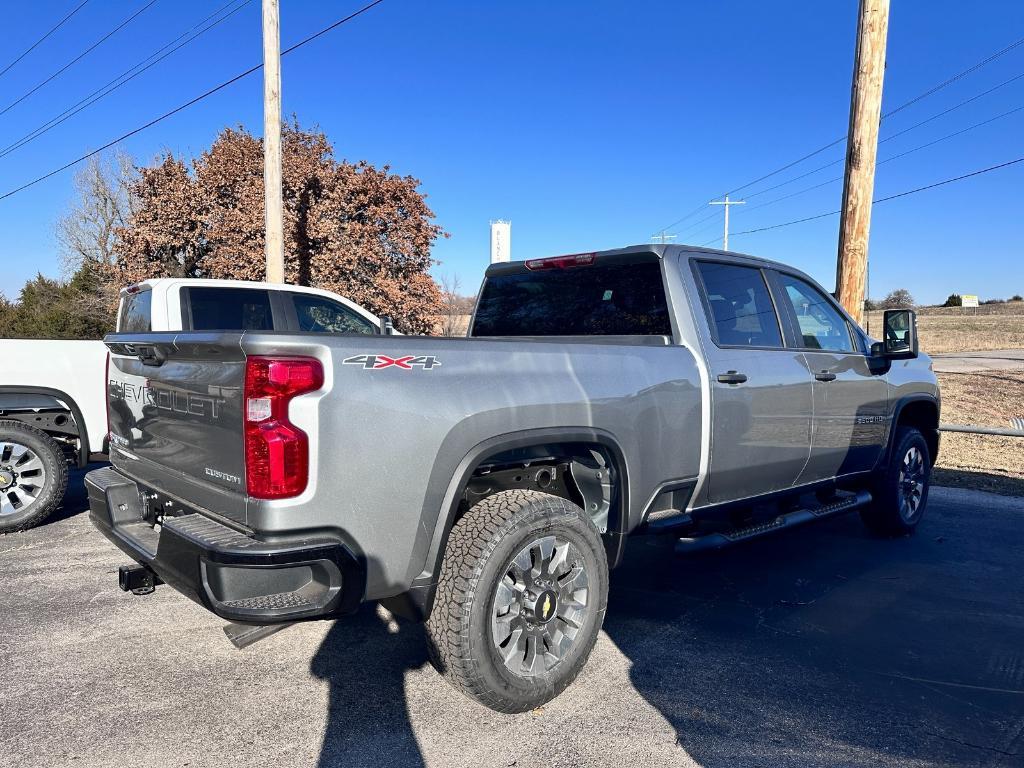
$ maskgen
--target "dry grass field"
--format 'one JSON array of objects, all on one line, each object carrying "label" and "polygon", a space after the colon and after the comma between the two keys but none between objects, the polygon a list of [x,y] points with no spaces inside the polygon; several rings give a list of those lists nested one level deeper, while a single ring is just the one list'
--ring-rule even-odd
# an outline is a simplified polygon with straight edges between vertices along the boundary
[{"label": "dry grass field", "polygon": [[[1024,348],[1024,302],[1009,302],[966,309],[960,308],[922,307],[917,310],[920,345],[923,351],[933,354]],[[1024,497],[1024,438],[948,433],[944,434],[934,479],[938,484],[968,487]],[[942,420],[947,423],[1010,428],[1010,418],[1024,417],[1024,371],[987,371],[975,373],[939,373],[943,407]],[[877,338],[882,320],[882,312],[871,312],[870,329]]]},{"label": "dry grass field", "polygon": [[[1011,495],[1024,495],[1024,438],[991,436],[944,432],[934,478],[938,484],[976,488]],[[947,423],[1003,427],[1010,427],[1010,418],[1024,417],[1024,371],[988,371],[975,373],[938,373],[942,395],[942,420]]]},{"label": "dry grass field", "polygon": [[[1004,304],[986,305],[976,308],[966,308],[921,307],[917,311],[921,349],[931,354],[978,350],[1024,348],[1024,302],[1009,302]],[[882,312],[870,312],[869,324],[872,335],[879,338],[882,321]]]}]

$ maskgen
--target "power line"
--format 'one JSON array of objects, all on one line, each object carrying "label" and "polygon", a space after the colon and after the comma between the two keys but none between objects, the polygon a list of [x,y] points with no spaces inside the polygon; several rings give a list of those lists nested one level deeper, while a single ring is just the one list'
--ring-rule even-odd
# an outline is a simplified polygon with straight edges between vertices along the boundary
[{"label": "power line", "polygon": [[52,27],[41,37],[0,71],[0,76],[2,76],[13,67],[38,46],[68,21],[90,1],[84,0],[79,5],[61,19],[57,24]]},{"label": "power line", "polygon": [[[877,165],[882,165],[942,142],[1024,110],[1024,106],[1017,107],[985,120],[978,122],[959,130],[878,161]],[[804,188],[795,192],[754,205],[747,209],[749,211],[758,209],[808,192],[841,180],[845,177],[841,175],[809,187]],[[843,162],[843,158],[834,162],[818,168],[815,172]],[[789,182],[784,183],[768,189],[773,189],[783,186]],[[894,135],[880,141],[886,141],[900,134]],[[803,177],[803,176],[789,180],[791,182]],[[753,197],[760,192],[748,197]]]},{"label": "power line", "polygon": [[[718,216],[717,211],[710,213],[706,216],[689,225],[683,228],[683,232],[699,227],[702,224],[713,219],[717,219]],[[703,204],[702,209],[707,205],[708,204]]]},{"label": "power line", "polygon": [[[1024,156],[1018,158],[937,182],[873,200],[871,204],[879,204],[967,179],[1024,162]],[[763,232],[840,214],[841,210],[835,210],[799,219],[768,226],[733,233],[734,236]]]},{"label": "power line", "polygon": [[916,129],[940,117],[944,116],[997,90],[1024,78],[1024,73],[1020,73],[982,92],[960,102],[928,118],[888,136],[881,141],[889,141],[908,132]]},{"label": "power line", "polygon": [[701,211],[705,210],[706,203],[702,203],[702,204],[689,213],[665,227],[663,229],[667,230],[672,228],[695,215]]},{"label": "power line", "polygon": [[[897,107],[882,114],[881,121],[928,97],[963,78],[1020,46],[1024,43],[1023,37],[991,55],[933,87],[903,103]],[[823,146],[807,155],[755,180],[730,190],[729,195],[742,190],[793,166],[830,148],[846,141],[846,135]],[[1002,87],[1007,82],[995,87]]]},{"label": "power line", "polygon": [[[925,125],[1012,83],[1024,78],[1024,73],[1020,73],[982,92],[960,102],[906,128],[879,140],[879,144],[889,141]],[[745,198],[749,199],[782,187],[833,166],[843,163],[846,158],[840,158],[782,182],[747,195]],[[989,121],[985,121],[976,125],[982,125]]]},{"label": "power line", "polygon": [[130,23],[155,3],[158,0],[149,0],[149,2],[130,16],[84,51],[48,77],[2,109],[0,109],[1,116],[56,78],[108,39]]},{"label": "power line", "polygon": [[[81,156],[24,184],[1,195],[0,200],[6,199],[90,158],[186,109],[263,68],[261,63],[242,72],[156,118]],[[350,14],[293,45],[281,52],[282,57],[290,53],[363,14],[385,0],[374,0]]]},{"label": "power line", "polygon": [[27,133],[14,142],[0,150],[0,158],[4,157],[12,152],[33,141],[129,82],[228,19],[252,1],[246,0],[226,14],[204,28],[200,28],[239,0],[230,1],[166,45],[156,51],[103,86],[69,107],[63,112]]},{"label": "power line", "polygon": [[898,107],[882,115],[883,119],[895,114],[955,82],[967,75],[977,70],[1014,49],[1024,44],[1024,38],[1021,38],[983,60],[977,63],[928,90],[904,103]]},{"label": "power line", "polygon": [[[922,100],[947,87],[1024,44],[1023,37],[938,84],[917,95],[895,108],[883,114],[881,118],[883,120]],[[731,195],[774,176],[819,154],[846,141],[845,135],[806,154],[801,157],[755,179],[732,189],[725,193]],[[695,209],[695,212],[674,223],[673,226],[695,214],[699,209]],[[1000,88],[1007,82],[995,87]],[[754,195],[747,195],[748,198]]]}]

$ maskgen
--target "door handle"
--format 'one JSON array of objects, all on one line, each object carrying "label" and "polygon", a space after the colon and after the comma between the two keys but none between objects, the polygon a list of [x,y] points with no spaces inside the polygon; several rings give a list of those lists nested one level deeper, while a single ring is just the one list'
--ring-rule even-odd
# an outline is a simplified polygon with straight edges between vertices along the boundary
[{"label": "door handle", "polygon": [[826,371],[822,371],[814,374],[816,380],[824,382],[829,382],[833,381],[837,378],[836,374]]},{"label": "door handle", "polygon": [[741,384],[747,382],[747,375],[732,370],[717,376],[717,382],[728,384]]}]

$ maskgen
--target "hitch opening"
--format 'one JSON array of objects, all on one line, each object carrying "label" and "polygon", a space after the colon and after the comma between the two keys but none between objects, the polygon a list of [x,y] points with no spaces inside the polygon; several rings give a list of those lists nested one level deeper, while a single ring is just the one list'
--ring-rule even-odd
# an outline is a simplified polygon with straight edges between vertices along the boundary
[{"label": "hitch opening", "polygon": [[123,591],[138,595],[144,595],[152,593],[157,585],[162,583],[158,576],[148,567],[136,564],[119,566],[118,578],[119,588]]}]

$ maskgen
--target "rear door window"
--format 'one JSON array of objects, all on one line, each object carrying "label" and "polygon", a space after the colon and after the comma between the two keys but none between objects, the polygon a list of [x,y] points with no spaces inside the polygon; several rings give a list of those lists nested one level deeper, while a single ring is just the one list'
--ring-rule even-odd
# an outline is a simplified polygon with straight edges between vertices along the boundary
[{"label": "rear door window", "polygon": [[705,308],[715,341],[720,346],[741,346],[779,348],[783,346],[778,318],[762,271],[757,268],[714,262],[696,262],[704,288]]},{"label": "rear door window", "polygon": [[192,330],[273,330],[273,318],[269,293],[265,290],[255,289],[208,287],[195,287],[187,289],[191,313]]},{"label": "rear door window", "polygon": [[291,297],[295,308],[299,330],[314,332],[355,334],[375,334],[378,330],[373,323],[341,304],[323,297],[307,294],[291,293]]},{"label": "rear door window", "polygon": [[119,332],[151,332],[151,314],[152,290],[141,290],[134,293],[129,293],[124,296],[121,303],[120,314],[117,325]]},{"label": "rear door window", "polygon": [[484,283],[472,327],[472,336],[671,335],[672,331],[659,260],[613,264],[596,263],[561,269],[556,268],[492,275]]}]

